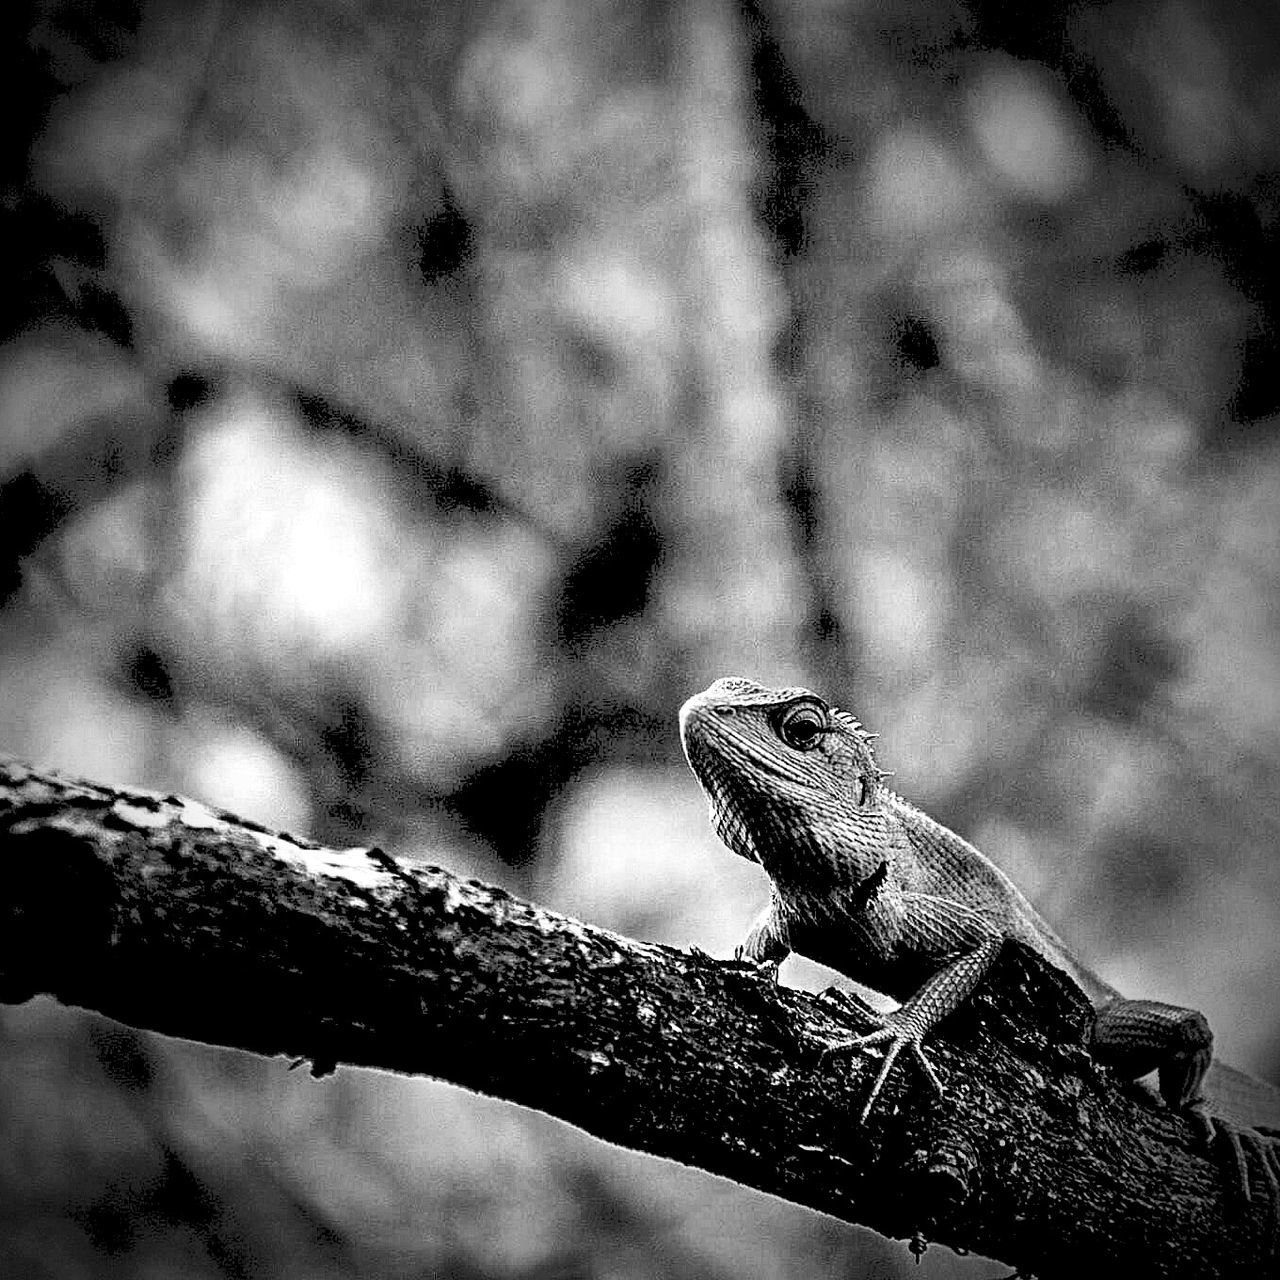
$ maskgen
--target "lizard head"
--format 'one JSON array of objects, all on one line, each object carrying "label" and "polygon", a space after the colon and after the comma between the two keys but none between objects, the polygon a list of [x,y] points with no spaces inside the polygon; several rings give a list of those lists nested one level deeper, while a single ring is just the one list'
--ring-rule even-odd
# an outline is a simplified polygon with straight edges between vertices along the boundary
[{"label": "lizard head", "polygon": [[882,780],[868,735],[854,718],[803,688],[771,689],[740,677],[722,678],[688,700],[680,710],[680,731],[685,754],[710,803],[712,823],[720,839],[736,854],[760,863],[777,884],[817,885],[832,876],[837,882],[863,878],[879,867],[887,837]]}]

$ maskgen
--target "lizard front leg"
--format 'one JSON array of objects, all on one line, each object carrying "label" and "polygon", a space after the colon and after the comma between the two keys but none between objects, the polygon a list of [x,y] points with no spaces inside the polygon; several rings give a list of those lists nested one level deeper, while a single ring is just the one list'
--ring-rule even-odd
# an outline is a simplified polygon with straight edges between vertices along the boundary
[{"label": "lizard front leg", "polygon": [[932,953],[951,956],[905,1003],[891,1013],[872,1015],[881,1023],[877,1029],[833,1046],[827,1052],[858,1051],[885,1044],[883,1062],[859,1118],[865,1122],[894,1064],[905,1047],[937,1093],[943,1094],[942,1085],[922,1046],[923,1039],[969,995],[997,957],[1004,936],[977,913],[952,901],[919,894],[903,895],[912,936],[925,938]]}]

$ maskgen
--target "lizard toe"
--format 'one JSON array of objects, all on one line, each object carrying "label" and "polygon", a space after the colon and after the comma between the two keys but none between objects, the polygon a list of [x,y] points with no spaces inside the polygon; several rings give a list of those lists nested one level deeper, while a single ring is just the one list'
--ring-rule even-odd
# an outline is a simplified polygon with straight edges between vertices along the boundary
[{"label": "lizard toe", "polygon": [[1275,1176],[1280,1177],[1280,1141],[1273,1139],[1266,1139],[1264,1152],[1266,1161]]},{"label": "lizard toe", "polygon": [[1245,1139],[1249,1148],[1256,1156],[1256,1163],[1267,1186],[1268,1198],[1272,1205],[1280,1204],[1280,1184],[1272,1158],[1272,1152],[1268,1149],[1275,1145],[1262,1135],[1250,1130],[1245,1132]]},{"label": "lizard toe", "polygon": [[824,1062],[837,1055],[862,1053],[895,1038],[895,1031],[891,1028],[883,1025],[865,1034],[851,1035],[836,1041],[827,1042],[823,1047],[820,1062]]},{"label": "lizard toe", "polygon": [[1247,1158],[1242,1138],[1243,1132],[1234,1125],[1217,1117],[1207,1117],[1212,1135],[1211,1144],[1224,1148],[1223,1163],[1228,1177],[1233,1179],[1236,1187],[1246,1203],[1252,1199]]},{"label": "lizard toe", "polygon": [[872,1086],[859,1117],[861,1124],[866,1122],[898,1055],[906,1044],[910,1043],[906,1038],[889,1033],[890,1037],[880,1070]]},{"label": "lizard toe", "polygon": [[1280,1220],[1280,1142],[1265,1133],[1249,1128],[1242,1128],[1222,1118],[1209,1114],[1205,1099],[1198,1099],[1186,1110],[1187,1117],[1198,1129],[1207,1149],[1219,1162],[1245,1203],[1252,1203],[1251,1168],[1256,1166],[1267,1188],[1267,1199],[1275,1206]]},{"label": "lizard toe", "polygon": [[935,1069],[925,1053],[921,1044],[914,1040],[909,1043],[916,1062],[938,1097],[942,1097],[945,1091]]}]

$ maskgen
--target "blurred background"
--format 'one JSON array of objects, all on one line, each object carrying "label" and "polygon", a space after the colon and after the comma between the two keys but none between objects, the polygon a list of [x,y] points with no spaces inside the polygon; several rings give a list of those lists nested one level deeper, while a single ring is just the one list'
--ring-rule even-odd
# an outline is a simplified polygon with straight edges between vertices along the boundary
[{"label": "blurred background", "polygon": [[[717,846],[676,740],[676,707],[718,674],[809,684],[866,721],[900,790],[996,857],[1092,965],[1125,990],[1204,1009],[1226,1059],[1280,1079],[1280,323],[1280,13],[1269,1],[1166,0],[1006,7],[991,0],[440,0],[37,0],[6,6],[0,59],[13,95],[0,145],[0,742],[10,753],[97,779],[177,790],[334,845],[367,844],[446,865],[631,935],[727,955],[764,899],[761,875]],[[7,1277],[735,1277],[992,1275],[994,1266],[931,1249],[918,1270],[903,1247],[686,1169],[606,1148],[553,1121],[431,1082],[343,1069],[321,1082],[277,1062],[145,1035],[39,1000],[0,1012],[0,1273]],[[824,974],[791,960],[783,980],[822,987]]]}]

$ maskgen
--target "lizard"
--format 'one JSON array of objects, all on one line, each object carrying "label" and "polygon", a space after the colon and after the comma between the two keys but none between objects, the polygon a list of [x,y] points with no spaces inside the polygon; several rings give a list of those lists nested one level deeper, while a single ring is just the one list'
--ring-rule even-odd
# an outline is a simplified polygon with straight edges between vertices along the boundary
[{"label": "lizard", "polygon": [[883,1045],[883,1059],[860,1116],[865,1123],[898,1057],[905,1051],[940,1095],[943,1089],[922,1042],[975,989],[1007,938],[1017,938],[1075,981],[1095,1009],[1089,1049],[1131,1080],[1156,1071],[1163,1103],[1197,1123],[1207,1142],[1224,1136],[1246,1198],[1250,1195],[1245,1147],[1255,1150],[1273,1201],[1280,1208],[1280,1090],[1214,1059],[1209,1023],[1198,1011],[1150,1000],[1127,998],[1078,960],[1007,875],[979,849],[889,789],[875,759],[873,739],[856,718],[803,687],[772,689],[742,677],[725,677],[687,700],[679,711],[680,736],[688,763],[708,798],[713,829],[729,850],[760,865],[770,879],[770,899],[735,954],[771,973],[794,950],[900,1002],[891,1013],[862,1010],[875,1029],[837,1042],[827,1052],[864,1051]]}]

